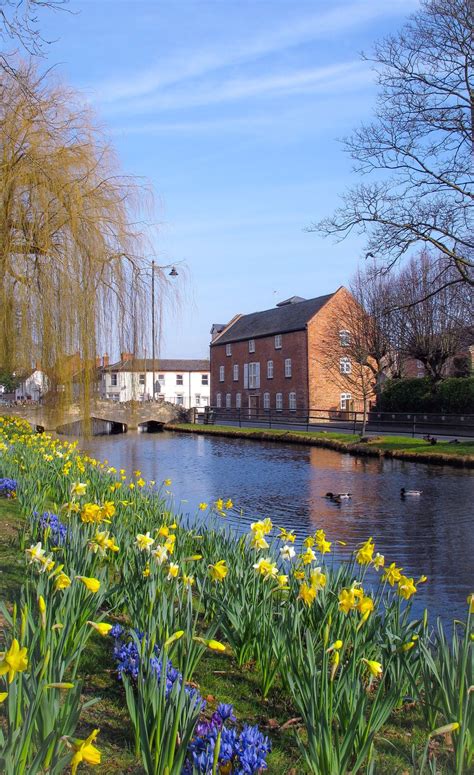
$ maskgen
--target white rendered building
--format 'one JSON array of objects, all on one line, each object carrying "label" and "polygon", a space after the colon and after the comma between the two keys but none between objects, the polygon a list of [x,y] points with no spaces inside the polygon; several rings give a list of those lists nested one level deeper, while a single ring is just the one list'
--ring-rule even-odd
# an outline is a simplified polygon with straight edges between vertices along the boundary
[{"label": "white rendered building", "polygon": [[36,368],[32,373],[22,379],[19,386],[15,391],[15,400],[25,400],[39,402],[48,389],[48,380],[45,373],[40,369]]},{"label": "white rendered building", "polygon": [[121,353],[121,360],[113,364],[104,363],[100,370],[100,394],[102,398],[123,402],[132,400],[149,401],[154,399],[180,405],[186,408],[203,407],[209,404],[210,394],[210,360],[178,359],[147,359],[135,358],[129,353]]}]

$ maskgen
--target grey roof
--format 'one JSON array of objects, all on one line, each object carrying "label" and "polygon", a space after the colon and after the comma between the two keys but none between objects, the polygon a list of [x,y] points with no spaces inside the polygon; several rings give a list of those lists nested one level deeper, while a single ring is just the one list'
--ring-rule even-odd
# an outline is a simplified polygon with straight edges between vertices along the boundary
[{"label": "grey roof", "polygon": [[165,372],[203,372],[210,371],[210,362],[206,359],[155,359],[154,364],[151,359],[136,358],[132,360],[122,360],[101,369],[103,371],[129,371],[142,373],[146,371]]},{"label": "grey roof", "polygon": [[266,310],[242,316],[211,344],[212,346],[254,338],[295,331],[304,330],[308,321],[319,311],[335,293],[297,302],[289,303]]},{"label": "grey roof", "polygon": [[298,296],[293,296],[280,302],[275,306],[279,307],[284,306],[288,304],[298,303],[306,300],[305,298]]}]

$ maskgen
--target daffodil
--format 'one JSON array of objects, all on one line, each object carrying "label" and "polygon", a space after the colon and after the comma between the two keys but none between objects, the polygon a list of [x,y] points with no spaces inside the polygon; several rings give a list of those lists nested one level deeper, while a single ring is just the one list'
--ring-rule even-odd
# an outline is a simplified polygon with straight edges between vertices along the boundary
[{"label": "daffodil", "polygon": [[56,577],[54,586],[56,591],[63,590],[67,588],[71,585],[71,581],[70,577],[66,574],[61,571]]},{"label": "daffodil", "polygon": [[289,589],[288,582],[289,578],[288,575],[284,574],[280,574],[276,576],[277,586],[278,584],[278,589],[284,590]]},{"label": "daffodil", "polygon": [[92,577],[76,576],[76,579],[81,580],[84,585],[92,594],[96,594],[100,588],[101,582],[97,579]]},{"label": "daffodil", "polygon": [[204,502],[200,502],[198,508],[202,511],[207,510],[208,506],[208,504]]},{"label": "daffodil", "polygon": [[150,551],[155,539],[151,538],[149,530],[146,534],[137,534],[135,542],[136,546],[138,547],[140,551]]},{"label": "daffodil", "polygon": [[266,579],[273,578],[277,577],[278,573],[278,569],[276,563],[271,560],[271,558],[261,558],[258,562],[253,565],[253,568],[261,575]]},{"label": "daffodil", "polygon": [[365,621],[367,620],[370,614],[375,608],[374,601],[368,596],[363,596],[358,603],[357,607],[358,611],[362,614],[362,620]]},{"label": "daffodil", "polygon": [[310,583],[312,587],[316,592],[325,587],[327,580],[327,576],[321,572],[321,567],[317,567],[310,570]]},{"label": "daffodil", "polygon": [[273,528],[273,524],[269,518],[265,518],[264,520],[260,520],[256,522],[251,523],[250,528],[252,532],[260,532],[266,535],[270,533]]},{"label": "daffodil", "polygon": [[0,692],[0,704],[3,703],[8,696],[8,692]]},{"label": "daffodil", "polygon": [[467,602],[469,607],[469,612],[470,614],[474,614],[474,593],[470,593],[467,598]]},{"label": "daffodil", "polygon": [[168,478],[164,480],[163,484],[167,487],[171,486],[172,482],[173,481],[169,478]]},{"label": "daffodil", "polygon": [[223,581],[228,573],[228,569],[225,560],[221,560],[213,565],[209,565],[209,572],[210,576],[213,581],[219,582]]},{"label": "daffodil", "polygon": [[161,565],[168,560],[168,553],[165,547],[159,544],[151,553],[154,558],[159,565]]},{"label": "daffodil", "polygon": [[304,553],[301,556],[304,565],[305,565],[309,564],[315,560],[316,560],[316,555],[312,548],[308,547]]},{"label": "daffodil", "polygon": [[282,541],[285,541],[290,543],[294,543],[296,539],[296,535],[294,532],[290,531],[283,527],[279,527],[280,534],[279,537]]},{"label": "daffodil", "polygon": [[20,648],[18,640],[14,638],[9,650],[0,655],[0,676],[8,674],[8,683],[12,682],[16,673],[23,672],[27,669],[28,665],[27,651],[27,647]]},{"label": "daffodil", "polygon": [[304,539],[303,544],[305,548],[312,548],[315,544],[315,538],[312,536],[308,536],[308,537]]},{"label": "daffodil", "polygon": [[94,741],[99,733],[99,729],[95,729],[86,740],[75,739],[72,741],[71,746],[74,751],[74,754],[71,760],[71,775],[76,775],[79,764],[84,761],[86,764],[97,765],[101,763],[101,756],[100,752],[93,744]]},{"label": "daffodil", "polygon": [[97,623],[92,621],[86,621],[91,626],[102,636],[107,636],[112,628],[112,625],[104,622]]},{"label": "daffodil", "polygon": [[269,545],[264,536],[263,532],[259,531],[255,531],[252,535],[251,544],[252,548],[261,549],[268,549]]},{"label": "daffodil", "polygon": [[363,565],[367,565],[372,561],[374,550],[374,542],[371,536],[361,547],[356,554],[356,559],[359,564]]},{"label": "daffodil", "polygon": [[116,509],[115,504],[111,501],[106,501],[101,508],[101,516],[106,519],[110,519],[115,515]]},{"label": "daffodil", "polygon": [[170,580],[177,577],[179,573],[179,565],[175,563],[170,563],[168,567],[168,574],[167,579]]},{"label": "daffodil", "polygon": [[146,482],[143,478],[138,478],[140,479],[137,479],[136,483],[138,487],[142,488],[145,486]]},{"label": "daffodil", "polygon": [[402,568],[397,568],[396,564],[393,561],[389,566],[385,568],[382,578],[383,581],[388,581],[391,587],[400,580],[402,573],[401,575]]},{"label": "daffodil", "polygon": [[287,544],[284,545],[284,546],[280,548],[280,555],[283,560],[291,561],[295,556],[296,553],[294,547]]},{"label": "daffodil", "polygon": [[373,565],[376,570],[380,570],[384,566],[385,562],[385,556],[377,552],[374,557],[373,560]]},{"label": "daffodil", "polygon": [[41,548],[43,543],[39,542],[35,545],[33,545],[28,549],[26,549],[26,555],[28,556],[30,564],[36,562],[40,563],[45,555],[45,550]]},{"label": "daffodil", "polygon": [[184,586],[188,587],[192,587],[195,583],[195,579],[193,575],[188,575],[183,573],[182,580]]},{"label": "daffodil", "polygon": [[339,610],[347,614],[353,609],[355,602],[355,598],[354,593],[352,589],[342,589],[339,594],[338,597],[339,602],[338,606]]},{"label": "daffodil", "polygon": [[409,600],[417,592],[417,588],[414,583],[414,579],[401,575],[398,584],[398,591],[400,596],[406,600]]},{"label": "daffodil", "polygon": [[170,530],[168,526],[166,525],[162,525],[157,531],[157,535],[161,537],[168,537]]},{"label": "daffodil", "polygon": [[85,494],[87,486],[87,484],[85,483],[80,482],[76,482],[72,484],[71,489],[71,493],[73,496],[76,495],[80,496]]},{"label": "daffodil", "polygon": [[381,675],[383,671],[383,665],[379,662],[374,660],[370,660],[363,658],[362,660],[367,666],[372,677],[376,677]]},{"label": "daffodil", "polygon": [[298,599],[301,599],[308,607],[311,606],[315,599],[317,593],[315,589],[305,582],[301,584],[299,592]]}]

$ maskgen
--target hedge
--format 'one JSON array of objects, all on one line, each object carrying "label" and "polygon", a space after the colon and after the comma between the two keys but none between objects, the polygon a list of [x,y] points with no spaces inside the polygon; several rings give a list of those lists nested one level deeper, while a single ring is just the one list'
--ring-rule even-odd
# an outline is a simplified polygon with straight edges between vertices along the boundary
[{"label": "hedge", "polygon": [[380,411],[401,412],[423,412],[460,414],[465,413],[474,413],[474,377],[450,378],[434,383],[429,377],[408,379],[388,380],[385,384],[380,399]]}]

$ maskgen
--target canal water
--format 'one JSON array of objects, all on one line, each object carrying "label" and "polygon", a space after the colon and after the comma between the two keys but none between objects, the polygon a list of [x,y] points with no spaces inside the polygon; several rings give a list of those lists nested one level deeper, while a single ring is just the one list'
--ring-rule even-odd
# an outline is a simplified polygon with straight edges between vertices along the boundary
[{"label": "canal water", "polygon": [[[351,548],[373,535],[377,550],[403,567],[407,575],[417,577],[426,573],[430,582],[420,586],[415,601],[416,613],[428,605],[432,619],[440,615],[447,624],[456,616],[464,619],[467,608],[466,597],[474,588],[473,476],[470,470],[377,458],[359,458],[315,447],[165,432],[157,434],[143,433],[96,437],[80,443],[90,454],[118,468],[126,468],[128,475],[139,468],[145,478],[160,482],[169,477],[176,512],[194,515],[200,502],[212,503],[219,498],[231,498],[240,513],[230,515],[229,520],[238,531],[245,531],[255,518],[270,517],[274,523],[295,530],[300,540],[320,527],[327,532],[329,540],[346,541]],[[352,499],[337,505],[323,497],[328,492],[352,492]],[[421,497],[401,499],[400,488],[423,490]]]}]

